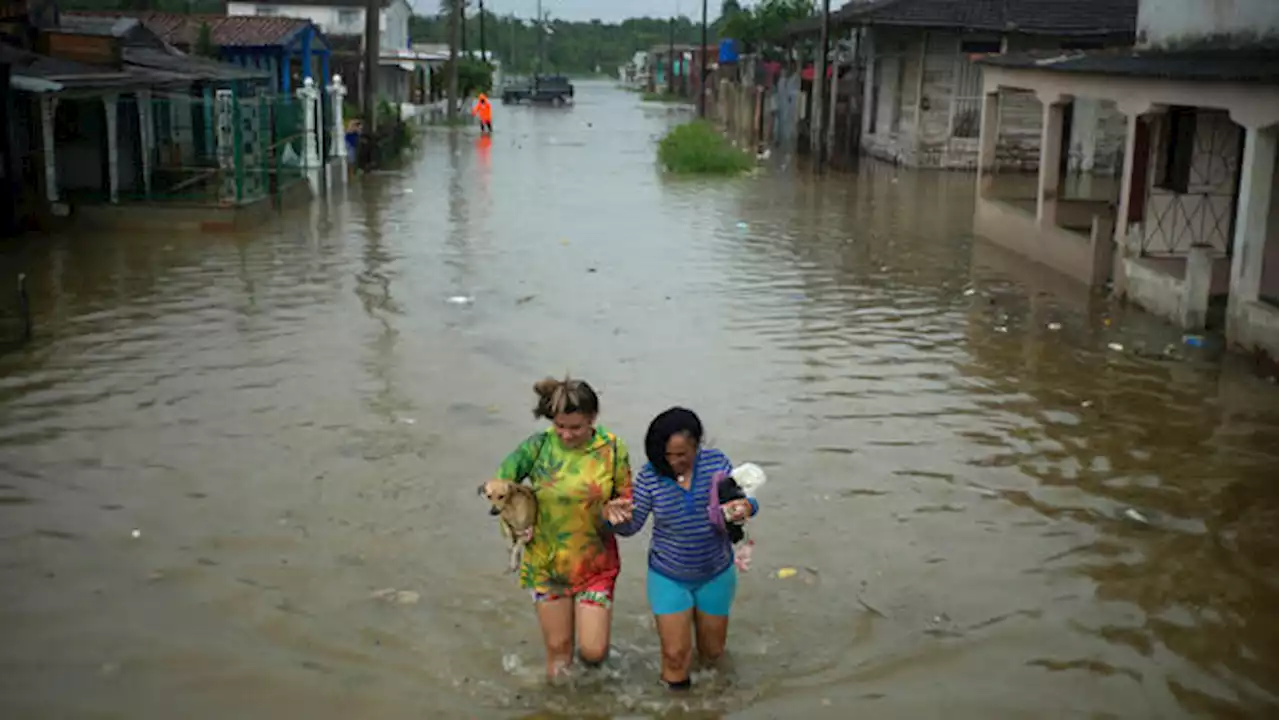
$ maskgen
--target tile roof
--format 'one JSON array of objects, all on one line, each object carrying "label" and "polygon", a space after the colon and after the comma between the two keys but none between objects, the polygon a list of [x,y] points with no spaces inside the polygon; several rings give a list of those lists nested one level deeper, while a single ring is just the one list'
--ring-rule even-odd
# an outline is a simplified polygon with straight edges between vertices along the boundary
[{"label": "tile roof", "polygon": [[[209,24],[212,44],[225,47],[269,47],[289,45],[303,29],[312,24],[310,20],[275,16],[243,16],[199,15],[146,11],[133,12],[115,11],[67,11],[62,15],[76,17],[135,18],[166,42],[173,45],[190,47],[196,44],[202,24]],[[317,29],[317,37],[323,37]],[[322,38],[320,45],[326,44]]]},{"label": "tile roof", "polygon": [[1247,82],[1276,86],[1278,78],[1275,46],[1235,50],[1144,51],[1129,49],[1076,52],[1038,52],[988,56],[978,62],[998,67],[1068,73],[1091,74],[1199,81]]}]

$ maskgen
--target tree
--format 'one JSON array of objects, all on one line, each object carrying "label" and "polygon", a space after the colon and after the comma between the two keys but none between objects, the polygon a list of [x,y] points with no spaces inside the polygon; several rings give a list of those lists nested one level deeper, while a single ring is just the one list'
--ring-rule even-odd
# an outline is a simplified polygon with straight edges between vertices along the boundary
[{"label": "tree", "polygon": [[213,44],[210,25],[206,22],[202,22],[199,28],[198,35],[193,48],[193,54],[203,57],[210,58],[216,58],[218,54],[218,48]]}]

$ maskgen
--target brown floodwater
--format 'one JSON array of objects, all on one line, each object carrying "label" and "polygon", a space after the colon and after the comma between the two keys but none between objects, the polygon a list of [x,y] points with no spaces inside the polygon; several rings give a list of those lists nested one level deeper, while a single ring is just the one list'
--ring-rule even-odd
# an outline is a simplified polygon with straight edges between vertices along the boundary
[{"label": "brown floodwater", "polygon": [[[972,179],[965,174],[911,173],[876,164],[816,182],[778,158],[760,175],[731,181],[667,179],[654,169],[654,139],[688,111],[644,103],[606,84],[583,84],[574,109],[497,108],[491,144],[468,132],[430,131],[407,168],[366,177],[256,234],[30,237],[3,245],[3,271],[29,274],[37,337],[0,357],[0,716],[16,718],[304,718],[801,717],[1096,718],[1259,717],[1277,712],[1277,387],[1209,340],[1192,348],[1170,326],[1100,298],[971,236]],[[543,687],[540,637],[527,596],[506,573],[502,541],[474,487],[519,440],[540,427],[531,417],[533,380],[572,371],[602,390],[603,422],[640,450],[647,419],[677,402],[699,411],[717,447],[767,468],[754,569],[742,578],[730,636],[731,665],[675,698],[655,686],[658,648],[643,594],[645,537],[625,541],[611,661],[562,688]]]}]

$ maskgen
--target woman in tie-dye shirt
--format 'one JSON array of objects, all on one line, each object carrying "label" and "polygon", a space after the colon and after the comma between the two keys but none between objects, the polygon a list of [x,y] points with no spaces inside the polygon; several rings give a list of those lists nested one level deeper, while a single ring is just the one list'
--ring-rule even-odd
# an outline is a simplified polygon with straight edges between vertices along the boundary
[{"label": "woman in tie-dye shirt", "polygon": [[547,675],[552,679],[572,662],[576,634],[579,656],[589,665],[604,661],[609,647],[613,589],[621,566],[615,536],[604,530],[603,515],[606,506],[628,502],[631,490],[631,469],[627,446],[616,436],[595,423],[600,408],[597,395],[585,381],[547,379],[534,384],[538,399],[534,416],[551,420],[553,426],[528,438],[503,461],[495,477],[515,482],[530,481],[538,501],[538,518],[532,539],[526,547],[520,573],[520,584],[532,593],[547,652]]}]

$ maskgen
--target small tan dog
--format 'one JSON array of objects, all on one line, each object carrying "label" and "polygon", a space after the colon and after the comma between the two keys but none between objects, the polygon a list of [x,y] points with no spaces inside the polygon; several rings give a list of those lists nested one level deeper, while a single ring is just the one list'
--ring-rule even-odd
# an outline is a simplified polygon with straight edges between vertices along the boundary
[{"label": "small tan dog", "polygon": [[494,479],[481,484],[477,492],[492,504],[490,514],[499,516],[504,535],[511,544],[509,572],[514,572],[518,569],[524,546],[531,541],[537,517],[537,502],[533,489],[528,486],[507,481]]}]

